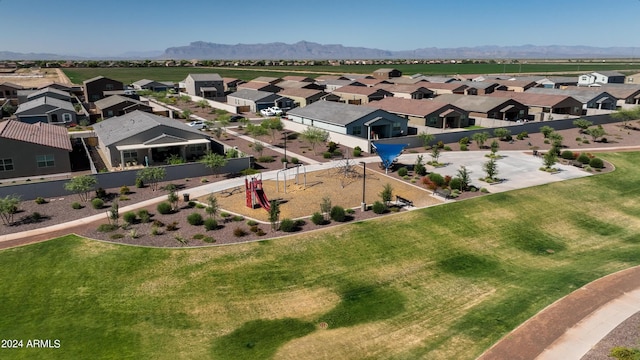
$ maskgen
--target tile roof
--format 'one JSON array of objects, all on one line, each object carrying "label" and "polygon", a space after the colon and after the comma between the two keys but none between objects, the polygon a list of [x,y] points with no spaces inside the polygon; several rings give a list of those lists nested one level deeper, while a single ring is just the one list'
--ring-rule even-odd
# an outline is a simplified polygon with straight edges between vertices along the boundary
[{"label": "tile roof", "polygon": [[195,81],[222,81],[222,78],[219,74],[215,73],[197,73],[195,74],[188,74],[186,78],[190,77]]},{"label": "tile roof", "polygon": [[[485,113],[500,107],[502,107],[511,101],[509,99],[500,97],[480,96],[476,96],[456,94],[444,94],[436,97],[433,101],[445,102],[456,106],[467,111],[474,112]],[[527,106],[522,104],[523,108]]]},{"label": "tile roof", "polygon": [[424,83],[418,83],[416,84],[378,84],[373,88],[379,88],[394,93],[413,93],[417,91],[421,90],[425,92],[434,93],[426,87]]},{"label": "tile roof", "polygon": [[163,126],[175,128],[202,136],[204,139],[208,136],[200,131],[194,129],[179,121],[165,117],[137,110],[124,115],[110,118],[97,123],[93,126],[94,130],[101,142],[108,146],[146,131],[159,126]]},{"label": "tile roof", "polygon": [[567,95],[538,94],[525,92],[501,91],[497,91],[490,94],[484,95],[485,96],[495,97],[500,98],[508,98],[513,99],[519,102],[528,106],[540,106],[551,107],[556,105],[568,99],[577,100]]},{"label": "tile roof", "polygon": [[278,85],[274,85],[266,82],[262,82],[250,81],[238,85],[237,87],[240,89],[247,89],[258,90],[269,87],[275,86],[281,89]]},{"label": "tile roof", "polygon": [[[454,107],[454,106],[448,103],[434,100],[420,100],[392,97],[388,97],[381,100],[366,104],[364,106],[372,107],[399,114],[412,115],[422,117]],[[462,113],[466,113],[466,111],[456,108]]]},{"label": "tile roof", "polygon": [[346,85],[339,88],[333,91],[333,92],[337,94],[341,93],[346,94],[355,94],[369,96],[375,94],[379,92],[385,92],[391,94],[390,92],[382,89],[376,88],[371,87],[361,86]]},{"label": "tile roof", "polygon": [[287,81],[287,80],[291,81],[308,82],[313,82],[313,79],[309,78],[310,77],[300,76],[290,75],[282,78],[283,80]]},{"label": "tile roof", "polygon": [[22,122],[15,120],[9,120],[0,123],[0,138],[8,139],[46,146],[72,151],[72,147],[69,135],[65,127],[57,126],[39,122],[32,124]]},{"label": "tile roof", "polygon": [[[614,96],[608,93],[600,88],[572,87],[567,89],[545,88],[535,88],[531,88],[524,92],[528,93],[535,94],[560,95],[570,96],[581,102],[585,104],[598,97],[604,96],[608,96],[612,98],[616,98]],[[597,88],[597,91],[592,90]]]},{"label": "tile roof", "polygon": [[0,82],[0,86],[4,86],[9,87],[16,89],[24,89],[24,87],[23,86],[8,82],[2,82],[1,84]]},{"label": "tile roof", "polygon": [[321,90],[312,89],[300,88],[287,88],[289,89],[285,89],[278,93],[278,95],[287,96],[292,96],[306,98],[316,95],[324,92]]},{"label": "tile roof", "polygon": [[458,90],[462,90],[467,88],[468,86],[460,83],[458,82],[453,82],[449,83],[426,83],[421,85],[429,89],[433,89],[452,90],[450,91]]},{"label": "tile roof", "polygon": [[256,82],[269,83],[274,84],[280,82],[282,79],[275,77],[260,76],[250,81]]}]

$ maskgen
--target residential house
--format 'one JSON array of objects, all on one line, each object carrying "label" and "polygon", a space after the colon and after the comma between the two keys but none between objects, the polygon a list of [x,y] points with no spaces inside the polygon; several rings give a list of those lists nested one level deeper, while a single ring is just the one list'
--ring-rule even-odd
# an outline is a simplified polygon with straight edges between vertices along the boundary
[{"label": "residential house", "polygon": [[469,126],[469,112],[450,104],[433,100],[418,100],[405,98],[389,97],[367,104],[366,106],[377,108],[407,118],[410,125],[421,126],[426,126],[443,129],[452,128],[460,128]]},{"label": "residential house", "polygon": [[537,87],[526,90],[526,93],[554,95],[563,95],[570,96],[582,103],[583,115],[592,115],[587,111],[590,109],[616,111],[617,98],[600,88],[580,87],[573,87],[561,89],[555,88],[543,88]]},{"label": "residential house", "polygon": [[570,86],[577,86],[578,82],[578,77],[570,77],[554,76],[550,76],[545,78],[537,80],[536,83],[537,83],[536,87],[550,88],[554,88],[561,89]]},{"label": "residential house", "polygon": [[474,96],[455,94],[444,94],[434,98],[433,101],[444,102],[455,106],[468,112],[470,118],[479,117],[502,120],[514,121],[527,119],[528,113],[528,107],[525,105],[513,99],[505,98],[499,98],[488,96]]},{"label": "residential house", "polygon": [[186,160],[190,160],[199,158],[211,149],[211,140],[206,133],[196,130],[181,122],[165,117],[140,111],[135,111],[123,115],[110,118],[95,124],[94,131],[98,139],[98,149],[103,153],[103,157],[109,167],[118,167],[123,168],[128,165],[141,164],[161,164],[172,155],[177,155]]},{"label": "residential house", "polygon": [[41,97],[48,97],[70,102],[72,101],[71,95],[67,92],[53,88],[45,88],[37,90],[18,90],[18,103],[24,103],[28,101],[34,100]]},{"label": "residential house", "polygon": [[302,76],[289,75],[282,78],[283,81],[288,81],[307,82],[314,82],[314,79],[308,77]]},{"label": "residential house", "polygon": [[247,89],[239,89],[239,90],[227,96],[227,103],[237,107],[239,112],[258,112],[269,107],[277,106],[283,109],[288,109],[294,107],[294,101],[286,96],[269,92]]},{"label": "residential house", "polygon": [[393,96],[393,93],[382,89],[367,87],[349,85],[338,88],[331,93],[339,96],[342,100],[344,102],[355,105],[359,105],[382,99],[385,97]]},{"label": "residential house", "polygon": [[291,80],[284,80],[280,82],[276,85],[276,86],[282,89],[302,88],[307,89],[324,90],[325,87],[321,85],[317,84],[313,82],[303,82]]},{"label": "residential house", "polygon": [[598,71],[580,75],[578,79],[578,86],[590,86],[596,84],[625,84],[625,75],[621,73],[614,71]]},{"label": "residential house", "polygon": [[[525,79],[521,80],[513,79],[507,80],[488,80],[495,83],[503,87],[506,87],[506,91],[517,92],[523,92],[537,85],[536,81],[531,79]],[[498,90],[505,90],[503,89],[495,89]]]},{"label": "residential house", "polygon": [[389,80],[375,78],[373,79],[362,79],[358,80],[358,82],[364,84],[365,86],[372,87],[376,86],[380,84],[393,84],[393,82]]},{"label": "residential house", "polygon": [[283,88],[273,84],[266,82],[262,82],[250,81],[238,85],[237,88],[238,90],[245,89],[259,91],[274,93],[280,92]]},{"label": "residential house", "polygon": [[604,84],[597,87],[590,87],[592,91],[596,92],[601,91],[605,91],[618,99],[617,106],[622,108],[626,108],[633,107],[640,104],[640,84]]},{"label": "residential house", "polygon": [[400,70],[392,68],[382,68],[378,69],[373,72],[373,76],[378,79],[388,79],[402,77],[402,73]]},{"label": "residential house", "polygon": [[342,80],[351,80],[348,78],[343,76],[335,75],[321,75],[315,78],[315,82],[320,83],[325,82],[323,81]]},{"label": "residential house", "polygon": [[375,77],[370,75],[364,74],[343,74],[342,77],[352,81],[358,81],[364,79],[375,79]]},{"label": "residential house", "polygon": [[233,92],[237,91],[237,86],[245,82],[244,80],[236,79],[238,78],[223,77],[223,82],[225,95],[226,94]]},{"label": "residential house", "polygon": [[407,125],[408,121],[407,119],[383,110],[365,106],[360,106],[327,101],[317,101],[305,107],[296,108],[289,111],[287,115],[288,119],[294,122],[323,129],[335,133],[350,135],[370,140],[406,135],[408,129]]},{"label": "residential house", "polygon": [[[464,81],[454,82],[457,84],[467,85],[464,92],[467,95],[482,95],[489,94],[497,90],[501,86],[496,83],[488,81]],[[506,90],[506,87],[503,88]]]},{"label": "residential house", "polygon": [[330,92],[332,92],[344,86],[362,86],[362,87],[366,86],[366,85],[358,81],[339,79],[335,80],[325,80],[319,84],[325,86],[325,91]]},{"label": "residential house", "polygon": [[39,122],[31,124],[13,120],[0,122],[0,179],[27,177],[33,177],[52,174],[71,172],[70,155],[72,145],[66,128]]},{"label": "residential house", "polygon": [[116,116],[120,116],[137,110],[145,112],[152,113],[153,111],[152,107],[148,104],[128,97],[117,95],[113,95],[97,101],[96,100],[95,105],[96,110],[100,115],[102,119],[110,118]]},{"label": "residential house", "polygon": [[0,83],[0,98],[11,99],[17,99],[18,97],[18,91],[25,89],[22,86],[8,82],[2,82],[4,83]]},{"label": "residential house", "polygon": [[159,82],[152,80],[146,79],[142,79],[132,83],[133,90],[148,90],[154,92],[164,92],[175,89],[175,85],[171,85],[163,82]]},{"label": "residential house", "polygon": [[433,91],[418,83],[419,84],[380,84],[375,87],[388,91],[392,93],[394,97],[397,97],[409,99],[422,99],[431,98],[435,95]]},{"label": "residential house", "polygon": [[62,100],[55,98],[41,97],[30,101],[28,101],[19,105],[15,113],[15,115],[19,121],[34,124],[32,123],[42,122],[50,124],[60,124],[75,123],[77,120],[75,108],[71,102]]},{"label": "residential house", "polygon": [[283,79],[275,77],[261,76],[250,80],[254,82],[255,82],[271,84],[274,85],[282,81],[283,81]]},{"label": "residential house", "polygon": [[450,94],[465,94],[465,90],[466,90],[468,86],[457,82],[453,82],[449,83],[425,83],[421,85],[432,91],[435,95]]},{"label": "residential house", "polygon": [[84,98],[85,102],[90,103],[94,102],[103,98],[107,95],[104,94],[105,91],[124,91],[124,85],[122,82],[104,77],[105,76],[99,76],[86,80],[83,83]]},{"label": "residential house", "polygon": [[526,92],[498,91],[484,96],[513,99],[529,107],[529,120],[552,120],[556,115],[582,116],[582,103],[574,98],[566,95],[554,95],[538,94]]},{"label": "residential house", "polygon": [[332,101],[336,102],[340,101],[340,97],[337,95],[331,93],[327,93],[321,90],[310,89],[302,88],[288,88],[290,89],[285,89],[278,93],[278,95],[286,97],[294,101],[293,107],[303,107],[308,105],[317,101]]},{"label": "residential house", "polygon": [[204,73],[200,74],[189,74],[184,81],[186,92],[190,95],[202,97],[206,99],[215,99],[224,97],[224,85],[222,77],[215,73]]},{"label": "residential house", "polygon": [[636,73],[628,75],[627,75],[625,79],[625,84],[640,84],[640,73]]}]

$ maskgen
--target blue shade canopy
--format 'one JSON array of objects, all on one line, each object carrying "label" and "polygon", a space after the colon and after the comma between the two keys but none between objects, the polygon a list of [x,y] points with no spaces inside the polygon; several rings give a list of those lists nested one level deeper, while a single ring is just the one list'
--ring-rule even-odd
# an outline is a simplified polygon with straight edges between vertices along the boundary
[{"label": "blue shade canopy", "polygon": [[376,150],[377,153],[381,159],[384,168],[388,169],[392,166],[393,162],[401,153],[407,145],[405,144],[372,144]]}]

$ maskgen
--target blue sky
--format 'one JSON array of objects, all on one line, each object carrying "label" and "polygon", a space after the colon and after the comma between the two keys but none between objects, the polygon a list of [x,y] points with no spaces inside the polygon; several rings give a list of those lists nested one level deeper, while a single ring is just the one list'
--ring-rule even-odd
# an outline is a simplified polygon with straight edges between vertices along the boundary
[{"label": "blue sky", "polygon": [[163,50],[168,47],[186,45],[195,40],[225,44],[278,42],[293,43],[303,40],[325,44],[339,44],[391,50],[407,50],[429,47],[439,48],[490,45],[583,45],[604,47],[613,46],[640,46],[640,23],[636,20],[640,7],[640,0],[394,0],[382,1],[328,0],[313,2],[302,0],[259,1],[255,0],[185,0],[0,0],[0,22],[5,36],[0,39],[0,51],[31,52],[44,52],[60,54],[108,55],[113,56],[129,52]]}]

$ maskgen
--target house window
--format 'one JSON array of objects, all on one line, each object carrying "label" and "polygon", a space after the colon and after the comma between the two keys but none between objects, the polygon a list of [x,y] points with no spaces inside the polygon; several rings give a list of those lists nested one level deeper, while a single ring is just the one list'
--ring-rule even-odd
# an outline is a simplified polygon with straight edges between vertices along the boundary
[{"label": "house window", "polygon": [[192,153],[200,153],[205,151],[205,146],[202,144],[192,144],[194,145],[189,145],[188,150]]},{"label": "house window", "polygon": [[435,117],[430,117],[429,119],[428,117],[427,125],[430,126],[435,126],[437,123],[437,118]]},{"label": "house window", "polygon": [[401,126],[400,122],[394,122],[393,125],[393,131],[399,131],[401,130]]},{"label": "house window", "polygon": [[113,111],[112,110],[108,110],[107,113],[107,117],[113,117],[114,115]]},{"label": "house window", "polygon": [[361,135],[362,131],[362,127],[360,126],[354,126],[353,129],[353,135]]},{"label": "house window", "polygon": [[10,171],[14,170],[13,160],[11,158],[7,158],[5,159],[0,159],[0,171]]},{"label": "house window", "polygon": [[67,123],[72,121],[72,117],[70,113],[64,113],[63,116],[63,120],[66,124]]},{"label": "house window", "polygon": [[36,156],[37,166],[39,168],[50,167],[54,167],[55,165],[54,159],[54,155],[38,155]]},{"label": "house window", "polygon": [[137,159],[137,154],[138,156],[137,150],[124,150],[123,152],[123,156],[125,160],[128,159]]},{"label": "house window", "polygon": [[112,84],[106,84],[105,87],[106,90],[109,91],[114,90],[114,85]]}]

